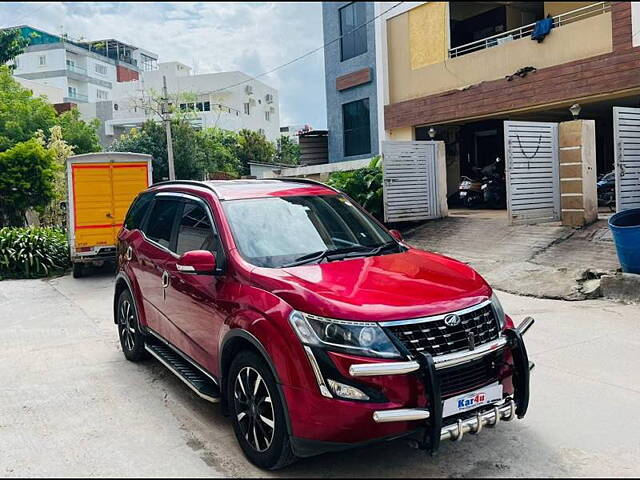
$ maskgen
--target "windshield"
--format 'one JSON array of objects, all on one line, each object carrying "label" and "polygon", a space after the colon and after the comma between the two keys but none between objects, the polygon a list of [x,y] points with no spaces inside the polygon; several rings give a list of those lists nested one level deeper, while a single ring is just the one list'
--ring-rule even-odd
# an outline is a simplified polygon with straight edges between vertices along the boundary
[{"label": "windshield", "polygon": [[333,259],[333,255],[343,254],[343,258],[354,255],[377,254],[387,247],[400,248],[390,235],[374,221],[364,214],[345,197],[341,195],[326,195],[322,196],[292,196],[224,201],[223,206],[237,246],[243,258],[254,265],[264,267],[280,267]]}]

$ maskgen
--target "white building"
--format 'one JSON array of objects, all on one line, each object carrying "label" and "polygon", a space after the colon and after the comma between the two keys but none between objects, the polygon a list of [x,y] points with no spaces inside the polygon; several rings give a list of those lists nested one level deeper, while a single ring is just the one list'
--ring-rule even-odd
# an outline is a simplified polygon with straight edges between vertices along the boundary
[{"label": "white building", "polygon": [[14,61],[15,68],[13,74],[15,78],[28,80],[64,90],[63,102],[78,104],[112,99],[112,89],[120,82],[126,82],[138,79],[141,71],[155,68],[157,55],[142,49],[111,39],[87,42],[73,40],[61,35],[55,35],[27,26],[16,27],[23,36],[29,38],[30,42],[24,53],[16,57]]},{"label": "white building", "polygon": [[63,103],[66,93],[63,89],[55,86],[45,84],[35,81],[26,79],[19,77],[15,77],[15,80],[25,88],[30,90],[34,97],[46,97],[47,102],[54,104],[58,104]]},{"label": "white building", "polygon": [[246,129],[262,132],[270,141],[275,141],[280,134],[278,94],[276,90],[242,72],[237,71],[192,75],[190,67],[179,62],[159,63],[156,70],[142,72],[140,80],[117,84],[113,90],[113,96],[109,106],[101,104],[79,106],[84,117],[100,117],[104,123],[104,142],[108,143],[133,127],[140,127],[147,119],[160,120],[156,108],[144,108],[155,103],[149,101],[149,97],[157,97],[162,92],[164,75],[167,80],[168,97],[175,109],[192,112],[190,120],[196,128],[210,128],[215,127],[235,131]]}]

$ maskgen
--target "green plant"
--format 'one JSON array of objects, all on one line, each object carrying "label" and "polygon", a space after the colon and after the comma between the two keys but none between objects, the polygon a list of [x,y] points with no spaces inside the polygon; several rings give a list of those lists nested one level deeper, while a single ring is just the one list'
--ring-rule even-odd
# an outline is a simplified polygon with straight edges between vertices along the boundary
[{"label": "green plant", "polygon": [[382,160],[380,156],[375,156],[366,167],[350,171],[335,172],[331,173],[327,183],[332,186],[344,192],[356,201],[364,208],[378,219],[382,220],[384,215],[383,206]]},{"label": "green plant", "polygon": [[64,231],[58,228],[42,227],[30,227],[22,228],[5,227],[0,229],[0,278],[34,278],[53,275],[57,273],[64,273],[70,264],[68,243]]},{"label": "green plant", "polygon": [[301,154],[300,146],[289,137],[282,135],[277,139],[276,146],[277,151],[276,156],[277,163],[291,165],[299,165]]}]

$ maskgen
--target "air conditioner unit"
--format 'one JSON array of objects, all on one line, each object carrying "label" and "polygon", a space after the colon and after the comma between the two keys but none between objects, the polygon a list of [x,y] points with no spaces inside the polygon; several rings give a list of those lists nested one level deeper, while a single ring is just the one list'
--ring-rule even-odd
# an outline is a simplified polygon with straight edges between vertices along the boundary
[{"label": "air conditioner unit", "polygon": [[246,85],[245,88],[245,93],[248,95],[252,95],[253,93],[253,87],[250,85]]},{"label": "air conditioner unit", "polygon": [[266,103],[273,103],[273,95],[271,94],[266,94],[265,99]]}]

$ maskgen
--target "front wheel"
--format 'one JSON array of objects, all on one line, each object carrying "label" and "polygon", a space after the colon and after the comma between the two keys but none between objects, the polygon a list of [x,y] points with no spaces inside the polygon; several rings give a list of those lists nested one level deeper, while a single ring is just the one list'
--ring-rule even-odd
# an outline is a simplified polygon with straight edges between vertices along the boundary
[{"label": "front wheel", "polygon": [[295,460],[288,435],[283,404],[272,373],[261,357],[254,352],[242,351],[233,361],[229,371],[228,392],[228,403],[230,407],[235,435],[246,457],[258,467],[273,470],[285,467]]}]

